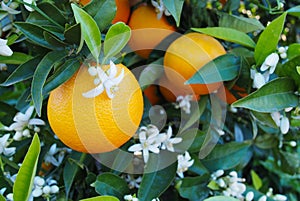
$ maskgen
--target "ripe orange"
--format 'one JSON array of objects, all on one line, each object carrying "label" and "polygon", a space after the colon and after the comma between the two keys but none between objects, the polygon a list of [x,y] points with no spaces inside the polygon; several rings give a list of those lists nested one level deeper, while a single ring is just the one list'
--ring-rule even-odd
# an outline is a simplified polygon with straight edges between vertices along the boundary
[{"label": "ripe orange", "polygon": [[[172,70],[165,70],[168,79],[175,85],[182,85],[182,81],[180,81],[180,76],[184,77],[184,82],[190,78],[202,67],[207,63],[217,57],[226,53],[225,49],[223,47],[217,40],[210,36],[204,34],[198,33],[188,33],[176,39],[168,48],[165,54],[164,59],[164,67]],[[216,90],[222,85],[221,81],[216,83],[206,84],[193,84],[189,85],[193,88],[195,94],[201,95],[210,93]]]},{"label": "ripe orange", "polygon": [[161,100],[158,93],[159,93],[158,90],[158,89],[157,85],[153,84],[151,85],[149,85],[145,90],[144,88],[144,92],[143,90],[144,94],[152,105],[154,105],[158,104]]},{"label": "ripe orange", "polygon": [[[47,109],[49,122],[51,127],[54,132],[63,143],[73,149],[80,152],[99,153],[111,151],[119,147],[129,140],[135,133],[140,123],[143,111],[143,96],[138,82],[132,73],[123,64],[117,64],[118,74],[123,68],[125,73],[122,82],[118,85],[118,89],[113,99],[109,99],[105,91],[94,98],[86,98],[81,94],[88,91],[96,87],[93,83],[94,78],[88,73],[88,68],[82,65],[78,72],[68,81],[51,92],[49,97]],[[109,66],[103,66],[105,70]]]},{"label": "ripe orange", "polygon": [[[116,5],[117,9],[116,14],[113,20],[112,21],[113,24],[117,22],[121,21],[125,23],[127,23],[130,15],[130,5],[129,0],[115,0]],[[80,0],[80,3],[84,6],[90,2],[92,0]]]},{"label": "ripe orange", "polygon": [[154,48],[164,39],[168,36],[175,31],[175,27],[169,24],[166,17],[163,15],[161,19],[157,19],[157,14],[154,7],[149,5],[145,5],[143,4],[133,11],[129,20],[128,24],[132,30],[132,34],[129,43],[130,48],[143,58],[147,59]]}]

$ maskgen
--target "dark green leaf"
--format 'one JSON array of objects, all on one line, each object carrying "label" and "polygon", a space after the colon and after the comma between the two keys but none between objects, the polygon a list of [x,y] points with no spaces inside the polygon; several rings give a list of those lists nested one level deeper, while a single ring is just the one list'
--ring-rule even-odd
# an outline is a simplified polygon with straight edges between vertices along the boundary
[{"label": "dark green leaf", "polygon": [[287,10],[287,12],[288,14],[293,16],[300,17],[300,5],[293,7]]},{"label": "dark green leaf", "polygon": [[254,48],[256,44],[255,43],[248,35],[243,32],[239,31],[235,29],[223,27],[209,27],[207,28],[192,28],[192,30],[206,34],[214,37],[217,38],[227,41],[242,45],[247,47]]},{"label": "dark green leaf", "polygon": [[186,177],[182,179],[182,183],[179,189],[179,194],[184,198],[186,198],[191,201],[197,201],[205,199],[209,195],[209,191],[210,191],[207,186],[207,182],[209,179],[209,174],[205,174],[205,175],[193,177]]},{"label": "dark green leaf", "polygon": [[47,42],[53,46],[58,47],[55,49],[63,49],[66,45],[66,43],[65,43],[59,39],[55,36],[51,34],[48,32],[44,32],[44,37]]},{"label": "dark green leaf", "polygon": [[221,145],[216,145],[214,149],[203,159],[202,158],[202,163],[211,171],[215,171],[219,169],[228,170],[240,165],[241,161],[246,157],[249,158],[248,152],[249,150],[250,144],[246,143],[243,143],[231,142]]},{"label": "dark green leaf", "polygon": [[118,176],[114,174],[110,173],[103,173],[98,176],[96,181],[94,185],[95,187],[95,191],[101,195],[111,195],[116,197],[120,199],[123,199],[124,195],[130,194],[129,193],[130,191],[127,184],[125,180]]},{"label": "dark green leaf", "polygon": [[238,201],[240,200],[233,197],[225,196],[213,196],[215,197],[211,197],[204,200],[205,201]]},{"label": "dark green leaf", "polygon": [[272,112],[279,111],[289,107],[294,107],[298,105],[298,97],[294,93],[295,86],[292,79],[288,78],[278,78],[271,81],[254,92],[243,98],[237,101],[232,104],[233,107],[240,107],[245,108],[259,112],[263,112],[267,113]]},{"label": "dark green leaf", "polygon": [[254,142],[255,146],[256,146],[261,149],[270,149],[278,146],[278,139],[273,136],[275,135],[269,134],[265,134],[263,135],[258,135],[255,140]]},{"label": "dark green leaf", "polygon": [[111,196],[99,196],[91,198],[90,198],[79,200],[82,201],[119,201],[119,199],[115,197]]},{"label": "dark green leaf", "polygon": [[14,52],[13,55],[9,56],[1,56],[0,54],[0,63],[11,64],[22,64],[27,61],[33,58],[32,57],[32,56],[19,52]]},{"label": "dark green leaf", "polygon": [[129,26],[122,22],[117,22],[110,27],[106,35],[104,42],[104,55],[106,59],[112,57],[113,57],[121,51],[125,46],[129,40],[131,35],[131,30]]},{"label": "dark green leaf", "polygon": [[298,54],[298,56],[291,59],[282,65],[278,65],[278,66],[275,72],[280,76],[284,76],[292,78],[297,86],[297,87],[300,92],[300,75],[297,70],[297,68],[299,65],[300,60],[300,56]]},{"label": "dark green leaf", "polygon": [[81,37],[80,37],[81,35],[80,24],[76,24],[72,26],[67,28],[64,33],[64,35],[66,42],[70,44],[74,44],[79,45],[80,43]]},{"label": "dark green leaf", "polygon": [[39,138],[37,134],[35,134],[33,138],[32,142],[25,157],[19,170],[13,188],[13,199],[16,200],[28,200],[29,196],[31,195],[33,182],[36,172],[38,159],[40,152],[40,142]]},{"label": "dark green leaf", "polygon": [[44,36],[44,32],[47,32],[47,30],[42,27],[32,23],[20,22],[13,23],[28,39],[32,41],[36,44],[42,46],[46,48],[55,50],[57,47],[50,44],[45,40]]},{"label": "dark green leaf", "polygon": [[61,65],[57,71],[47,80],[43,89],[43,95],[45,95],[49,93],[51,91],[65,82],[78,70],[80,66],[80,61],[79,63],[78,59],[71,59],[66,61],[65,61],[63,65]]},{"label": "dark green leaf", "polygon": [[201,160],[199,160],[198,156],[194,154],[195,155],[191,155],[191,156],[194,161],[193,165],[191,167],[190,166],[188,170],[197,174],[200,175],[208,174],[209,172],[207,168],[202,164]]},{"label": "dark green leaf", "polygon": [[138,191],[138,197],[140,201],[148,201],[159,197],[171,184],[176,174],[177,166],[176,159],[174,153],[166,152],[160,152],[160,154],[158,155],[151,154],[147,163],[140,187]]},{"label": "dark green leaf", "polygon": [[84,10],[92,16],[96,22],[100,30],[100,31],[104,31],[111,23],[115,16],[116,12],[116,6],[115,1],[109,0],[96,0],[98,1],[93,1],[84,7]]},{"label": "dark green leaf", "polygon": [[266,125],[273,128],[277,128],[278,127],[271,116],[271,114],[269,113],[265,113],[253,111],[251,111],[251,113],[255,119],[259,121],[261,124]]},{"label": "dark green leaf", "polygon": [[231,15],[223,12],[219,14],[221,15],[219,22],[219,26],[222,27],[226,27],[238,30],[245,33],[248,33],[259,30],[263,30],[265,28],[260,22],[260,21],[254,18],[248,18],[241,16]]},{"label": "dark green leaf", "polygon": [[185,0],[163,0],[163,2],[168,11],[169,11],[175,20],[177,28],[178,27],[179,27],[181,15],[183,7],[184,1]]},{"label": "dark green leaf", "polygon": [[300,162],[299,153],[292,153],[285,151],[280,151],[280,156],[282,163],[282,165],[284,172],[288,173],[292,175],[297,174],[300,169],[299,170],[300,164]]},{"label": "dark green leaf", "polygon": [[157,81],[161,76],[164,70],[163,67],[163,58],[161,58],[149,64],[148,65],[146,68],[144,68],[139,77],[139,83],[142,89],[144,89],[148,87],[149,85],[154,84],[156,83],[156,79]]},{"label": "dark green leaf", "polygon": [[226,55],[222,55],[211,61],[198,70],[187,82],[186,80],[186,84],[207,84],[216,82],[232,80],[233,79],[238,75],[240,63],[240,58],[235,56],[231,54],[224,54]]},{"label": "dark green leaf", "polygon": [[258,190],[262,187],[262,183],[263,184],[261,179],[258,175],[254,170],[251,170],[250,174],[251,172],[251,175],[252,183],[255,189]]},{"label": "dark green leaf", "polygon": [[276,51],[278,43],[279,40],[284,26],[286,16],[286,12],[271,22],[261,34],[259,37],[255,50],[254,55],[256,62],[257,65],[261,65],[264,61],[267,56]]},{"label": "dark green leaf", "polygon": [[24,63],[17,67],[15,71],[12,73],[10,75],[5,82],[2,83],[1,86],[9,86],[14,84],[28,79],[32,77],[36,68],[42,57],[36,57]]},{"label": "dark green leaf", "polygon": [[101,34],[99,29],[94,19],[87,13],[76,5],[72,4],[72,8],[77,23],[80,23],[82,36],[88,47],[91,53],[98,63],[98,58],[100,54],[101,46]]},{"label": "dark green leaf", "polygon": [[32,98],[36,111],[39,116],[41,115],[41,111],[43,98],[42,90],[48,75],[50,72],[54,64],[62,59],[67,56],[66,52],[64,51],[53,51],[51,52],[50,52],[46,55],[45,56],[38,65],[34,73],[32,82],[31,87],[31,92]]},{"label": "dark green leaf", "polygon": [[54,21],[59,24],[60,24],[63,28],[67,22],[65,18],[65,14],[64,16],[60,11],[53,3],[43,2],[44,3],[40,3],[38,6],[41,10],[42,11]]}]

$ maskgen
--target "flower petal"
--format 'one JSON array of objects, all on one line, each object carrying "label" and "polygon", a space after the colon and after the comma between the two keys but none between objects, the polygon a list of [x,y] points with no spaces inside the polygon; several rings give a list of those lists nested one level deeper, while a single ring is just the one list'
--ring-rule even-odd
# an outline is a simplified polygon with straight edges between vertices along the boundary
[{"label": "flower petal", "polygon": [[43,120],[36,118],[32,118],[34,119],[30,119],[28,123],[30,125],[45,125],[45,122]]},{"label": "flower petal", "polygon": [[110,62],[109,77],[110,78],[112,79],[113,78],[117,75],[117,68],[115,64],[111,61]]},{"label": "flower petal", "polygon": [[128,148],[128,151],[133,152],[144,150],[143,149],[141,144],[135,144],[131,146]]},{"label": "flower petal", "polygon": [[16,147],[12,147],[8,148],[5,148],[3,153],[4,155],[9,157],[15,154],[16,150]]},{"label": "flower petal", "polygon": [[9,138],[10,134],[6,134],[0,138],[0,144],[4,147],[6,147],[6,144]]},{"label": "flower petal", "polygon": [[82,94],[85,98],[93,98],[101,94],[104,90],[104,87],[101,83],[100,85],[93,89],[89,91]]},{"label": "flower petal", "polygon": [[112,79],[112,80],[115,86],[116,85],[121,84],[119,83],[123,80],[124,76],[124,69],[122,69],[120,75],[117,77]]},{"label": "flower petal", "polygon": [[34,110],[34,106],[31,106],[26,110],[25,115],[27,118],[27,120],[30,119],[31,115],[32,116]]}]

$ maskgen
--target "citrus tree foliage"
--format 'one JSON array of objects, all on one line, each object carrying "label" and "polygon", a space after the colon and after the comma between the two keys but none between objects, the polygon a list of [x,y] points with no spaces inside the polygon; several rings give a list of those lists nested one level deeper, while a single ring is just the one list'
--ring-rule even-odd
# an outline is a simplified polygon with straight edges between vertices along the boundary
[{"label": "citrus tree foliage", "polygon": [[[198,101],[186,99],[191,110],[184,110],[179,103],[166,101],[157,88],[154,94],[158,100],[157,105],[152,107],[150,98],[146,94],[147,88],[162,76],[164,51],[153,50],[148,59],[141,58],[126,45],[132,34],[130,27],[123,22],[111,23],[117,11],[115,2],[110,0],[94,0],[84,6],[78,1],[61,0],[15,1],[2,0],[0,14],[1,29],[0,62],[0,200],[87,200],[139,200],[146,201],[157,200],[192,201],[205,200],[209,201],[248,200],[288,200],[295,201],[300,199],[300,107],[299,103],[300,83],[300,61],[299,28],[300,6],[297,1],[262,1],[212,0],[208,1],[196,0],[179,0],[145,1],[167,16],[169,22],[177,27],[177,35],[165,43],[170,43],[180,35],[190,32],[202,33],[214,37],[223,45],[227,53],[212,60],[196,72],[185,84],[201,84],[219,82],[223,83],[222,90],[201,96]],[[111,61],[122,63],[134,72],[144,92],[144,114],[140,127],[152,125],[169,135],[172,151],[167,146],[158,153],[150,153],[145,165],[139,165],[137,171],[135,162],[143,163],[143,157],[132,153],[130,148],[138,143],[138,134],[116,151],[98,155],[77,152],[68,148],[56,137],[47,120],[47,100],[50,92],[64,83],[80,68],[81,64],[90,61],[107,65]],[[139,5],[141,1],[131,1],[131,12]]]}]

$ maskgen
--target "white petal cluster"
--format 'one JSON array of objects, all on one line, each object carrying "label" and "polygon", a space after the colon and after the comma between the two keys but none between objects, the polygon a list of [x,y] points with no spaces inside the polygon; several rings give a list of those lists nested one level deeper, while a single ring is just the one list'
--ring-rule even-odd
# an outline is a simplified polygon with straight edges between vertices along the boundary
[{"label": "white petal cluster", "polygon": [[62,162],[66,154],[71,152],[71,149],[65,148],[58,148],[56,144],[52,144],[48,152],[46,154],[44,158],[45,163],[51,164],[55,166],[59,166]]},{"label": "white petal cluster", "polygon": [[[139,199],[135,196],[137,195],[132,195],[128,194],[130,195],[125,195],[124,198],[125,201],[139,201]],[[160,199],[159,198],[155,198],[150,201],[160,201]]]},{"label": "white petal cluster", "polygon": [[184,177],[183,173],[188,170],[188,168],[192,166],[194,162],[194,160],[193,158],[192,160],[190,155],[187,151],[183,154],[181,154],[177,156],[178,164],[177,169],[177,173],[180,178],[183,178]]},{"label": "white petal cluster", "polygon": [[286,59],[287,58],[287,54],[288,46],[284,47],[280,47],[278,48],[278,52],[280,56],[281,59]]},{"label": "white petal cluster", "polygon": [[165,6],[163,2],[163,0],[151,0],[152,5],[154,6],[157,13],[157,18],[158,20],[161,19],[161,18],[163,14],[167,16],[170,16],[171,14],[167,9]]},{"label": "white petal cluster", "polygon": [[126,183],[127,182],[130,189],[139,188],[140,186],[141,180],[142,182],[142,178],[140,175],[138,178],[134,178],[134,177],[128,174],[127,174],[125,178]]},{"label": "white petal cluster", "polygon": [[82,94],[84,97],[89,98],[93,98],[99,95],[105,90],[107,95],[110,99],[114,98],[115,94],[115,92],[119,90],[118,86],[123,79],[124,77],[124,69],[122,69],[120,74],[117,77],[117,68],[115,64],[111,61],[110,62],[110,68],[106,71],[105,71],[99,66],[90,66],[88,70],[88,71],[90,75],[95,77],[94,82],[95,85],[98,85],[93,89],[91,90]]},{"label": "white petal cluster", "polygon": [[9,140],[10,134],[7,134],[3,135],[0,139],[0,154],[4,154],[2,155],[9,157],[15,154],[16,150],[16,147],[8,147],[10,143]]},{"label": "white petal cluster", "polygon": [[35,107],[31,106],[25,111],[25,113],[18,112],[13,119],[14,123],[12,123],[9,127],[5,127],[6,130],[9,131],[15,131],[15,134],[13,138],[14,140],[19,141],[23,139],[25,137],[31,137],[30,130],[32,130],[35,132],[39,132],[40,130],[41,129],[37,126],[45,125],[45,123],[43,120],[36,118],[31,118],[33,114],[34,108]]},{"label": "white petal cluster", "polygon": [[1,39],[0,37],[0,55],[5,56],[10,56],[14,53],[13,52],[7,44],[8,41],[4,39]]},{"label": "white petal cluster", "polygon": [[46,198],[48,197],[48,199],[51,195],[56,194],[59,192],[59,188],[57,185],[57,181],[53,179],[50,178],[46,180],[43,178],[39,176],[36,176],[34,179],[34,186],[32,192],[32,196],[35,197],[40,197],[42,196]]},{"label": "white petal cluster", "polygon": [[283,115],[279,112],[273,112],[272,114],[271,112],[271,116],[274,121],[278,127],[279,127],[282,134],[287,134],[289,130],[290,126],[290,124],[289,120],[287,116]]},{"label": "white petal cluster", "polygon": [[177,97],[176,100],[177,104],[176,102],[175,107],[176,109],[181,108],[186,114],[190,114],[191,103],[189,102],[191,102],[193,97],[191,95],[181,96],[181,95]]}]

